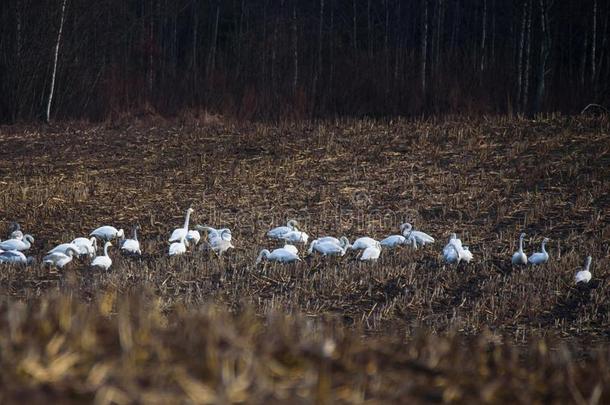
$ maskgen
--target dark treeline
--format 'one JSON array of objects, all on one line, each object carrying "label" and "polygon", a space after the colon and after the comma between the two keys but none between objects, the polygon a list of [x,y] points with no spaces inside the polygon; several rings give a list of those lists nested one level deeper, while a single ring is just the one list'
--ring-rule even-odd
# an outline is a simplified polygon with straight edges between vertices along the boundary
[{"label": "dark treeline", "polygon": [[243,118],[259,119],[340,115],[394,115],[458,113],[535,113],[541,111],[577,112],[589,103],[606,103],[609,98],[610,54],[608,50],[608,25],[610,2],[598,0],[376,0],[98,0],[5,0],[0,7],[0,123],[45,118],[50,93],[54,93],[51,114],[55,119],[78,118],[101,120],[126,113],[148,111],[170,115],[189,109],[205,109]]}]

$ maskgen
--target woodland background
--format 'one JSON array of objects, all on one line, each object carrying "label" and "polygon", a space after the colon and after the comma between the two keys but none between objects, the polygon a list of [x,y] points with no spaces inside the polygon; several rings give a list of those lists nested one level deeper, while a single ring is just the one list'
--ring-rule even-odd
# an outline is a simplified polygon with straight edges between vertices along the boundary
[{"label": "woodland background", "polygon": [[[526,115],[549,111],[578,112],[590,103],[608,104],[609,96],[610,56],[608,50],[608,25],[610,2],[591,0],[420,0],[410,1],[388,0],[225,0],[94,0],[7,0],[0,4],[0,123],[44,119],[51,87],[55,90],[50,116],[55,119],[103,120],[126,114],[158,114],[170,116],[187,111],[211,111],[243,119],[265,120],[341,116],[392,116],[397,115],[522,113]],[[54,51],[58,50],[55,84],[53,80]]]}]

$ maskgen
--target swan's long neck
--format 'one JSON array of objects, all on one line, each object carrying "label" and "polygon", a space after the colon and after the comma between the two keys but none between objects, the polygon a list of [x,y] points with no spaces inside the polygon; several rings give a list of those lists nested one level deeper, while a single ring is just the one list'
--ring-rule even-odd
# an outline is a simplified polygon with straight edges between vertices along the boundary
[{"label": "swan's long neck", "polygon": [[313,251],[314,246],[317,242],[317,240],[313,240],[315,241],[312,241],[307,251],[308,254],[311,254]]},{"label": "swan's long neck", "polygon": [[137,235],[137,227],[135,227],[134,230],[134,235],[133,237],[136,242],[138,240]]},{"label": "swan's long neck", "polygon": [[584,271],[589,271],[592,259],[591,256],[588,256],[586,262]]},{"label": "swan's long neck", "polygon": [[263,258],[267,258],[268,257],[270,253],[269,250],[265,249],[263,249],[259,254],[257,258],[256,263],[259,263]]},{"label": "swan's long neck", "polygon": [[184,229],[188,231],[188,229],[190,218],[191,211],[189,209],[186,214],[184,225]]},{"label": "swan's long neck", "polygon": [[104,247],[104,256],[108,256],[108,246],[109,246],[107,242]]},{"label": "swan's long neck", "polygon": [[545,248],[546,243],[547,242],[543,241],[541,247],[541,251],[546,254],[547,252]]},{"label": "swan's long neck", "polygon": [[523,253],[523,236],[520,236],[519,241],[519,252],[522,253]]}]

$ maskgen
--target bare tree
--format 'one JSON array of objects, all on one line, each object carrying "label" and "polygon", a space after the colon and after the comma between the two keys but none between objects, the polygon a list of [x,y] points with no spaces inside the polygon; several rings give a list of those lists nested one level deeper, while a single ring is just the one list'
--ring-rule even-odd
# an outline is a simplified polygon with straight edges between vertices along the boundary
[{"label": "bare tree", "polygon": [[523,90],[522,85],[524,73],[523,72],[524,47],[525,43],[526,28],[527,10],[527,1],[523,1],[523,8],[521,24],[521,30],[519,46],[518,52],[517,91],[517,104],[521,107],[521,99]]},{"label": "bare tree", "polygon": [[486,37],[487,31],[486,33],[487,23],[487,0],[483,0],[483,9],[482,24],[481,47],[480,70],[482,73],[485,68],[485,55]]},{"label": "bare tree", "polygon": [[551,46],[551,41],[548,16],[549,14],[549,2],[546,0],[539,0],[541,32],[540,47],[540,55],[538,65],[538,83],[534,107],[534,112],[540,112],[545,92],[545,87],[546,77],[549,72],[547,67],[548,65]]},{"label": "bare tree", "polygon": [[53,65],[50,90],[48,100],[46,112],[46,123],[50,122],[50,114],[56,79],[57,65],[58,60],[59,48],[60,47],[63,28],[65,16],[65,12],[67,0],[63,0],[62,3],[60,24],[56,41],[54,54]]},{"label": "bare tree", "polygon": [[529,4],[527,22],[527,46],[525,56],[524,88],[523,89],[523,100],[522,111],[527,112],[529,97],[529,84],[531,64],[531,35],[532,13],[532,6],[533,0],[529,0]]},{"label": "bare tree", "polygon": [[428,0],[423,0],[422,30],[422,34],[421,45],[422,49],[421,60],[421,77],[422,91],[425,95],[426,91],[426,68],[428,48]]},{"label": "bare tree", "polygon": [[293,70],[292,93],[293,95],[296,94],[298,83],[298,40],[297,21],[296,0],[293,0],[292,17],[292,29],[293,63]]},{"label": "bare tree", "polygon": [[591,85],[595,87],[595,67],[596,63],[595,54],[595,46],[597,42],[597,0],[593,0],[593,29],[591,40]]}]

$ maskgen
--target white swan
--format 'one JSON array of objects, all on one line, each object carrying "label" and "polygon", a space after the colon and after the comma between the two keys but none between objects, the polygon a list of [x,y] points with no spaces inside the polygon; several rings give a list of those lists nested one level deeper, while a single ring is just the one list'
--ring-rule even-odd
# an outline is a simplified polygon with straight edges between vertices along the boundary
[{"label": "white swan", "polygon": [[302,231],[296,230],[282,234],[279,238],[289,243],[302,243],[307,244],[309,238],[308,234]]},{"label": "white swan", "polygon": [[221,255],[230,249],[235,247],[234,246],[231,241],[220,238],[215,238],[213,245],[211,242],[210,246],[213,252],[214,251],[218,256],[223,256]]},{"label": "white swan", "polygon": [[59,268],[61,269],[66,265],[72,261],[74,255],[79,255],[79,251],[75,245],[69,246],[65,249],[65,252],[59,251],[54,252],[47,255],[43,258],[43,264]]},{"label": "white swan", "polygon": [[191,208],[187,208],[186,215],[183,227],[181,228],[175,229],[172,233],[169,239],[169,242],[179,242],[182,238],[186,238],[187,237],[190,218],[191,213],[193,213],[195,209]]},{"label": "white swan", "polygon": [[307,253],[311,255],[314,250],[324,256],[344,256],[349,245],[349,241],[346,237],[342,237],[340,244],[337,244],[332,241],[320,241],[319,239],[312,241],[309,248]]},{"label": "white swan", "polygon": [[[405,244],[407,243],[407,238],[401,235],[392,235],[380,241],[380,245],[384,248],[388,248],[392,249]],[[412,238],[413,241],[415,241],[415,238]]]},{"label": "white swan", "polygon": [[182,236],[179,242],[175,242],[170,245],[169,250],[169,256],[173,256],[180,255],[186,253],[186,246],[185,236]]},{"label": "white swan", "polygon": [[523,250],[523,242],[524,238],[526,235],[525,233],[521,233],[519,239],[519,247],[518,251],[513,254],[512,259],[512,264],[515,265],[526,265],[527,263],[527,257]]},{"label": "white swan", "polygon": [[379,244],[379,242],[372,238],[368,237],[363,237],[356,239],[352,245],[350,247],[351,249],[356,250],[363,250],[369,247],[375,247],[378,242]]},{"label": "white swan", "polygon": [[200,242],[201,236],[198,230],[190,230],[187,232],[186,239],[186,240],[194,245],[196,245]]},{"label": "white swan", "polygon": [[285,244],[282,248],[296,255],[298,255],[298,248],[295,246],[291,244]]},{"label": "white swan", "polygon": [[468,247],[462,245],[462,241],[461,241],[454,232],[450,237],[448,244],[443,248],[443,258],[448,264],[458,263],[458,265],[460,261],[464,261],[468,263],[473,259],[473,254],[469,251]]},{"label": "white swan", "polygon": [[107,270],[111,267],[112,263],[112,261],[108,254],[108,248],[113,245],[108,241],[107,241],[104,246],[104,255],[98,256],[92,261],[91,266],[94,267],[98,267]]},{"label": "white swan", "polygon": [[230,241],[232,240],[232,236],[230,228],[224,228],[218,229],[208,226],[197,225],[196,230],[208,232],[207,233],[209,243],[212,239],[220,237],[225,240]]},{"label": "white swan", "polygon": [[140,227],[136,225],[133,229],[133,239],[125,239],[120,246],[121,252],[130,254],[141,255],[140,245],[137,236],[137,231]]},{"label": "white swan", "polygon": [[314,240],[321,243],[324,242],[331,242],[337,245],[341,245],[341,240],[335,237],[329,236],[324,236],[326,237],[321,237]]},{"label": "white swan", "polygon": [[444,248],[443,251],[443,258],[446,263],[450,264],[459,263],[460,259],[460,253],[456,245],[450,241]]},{"label": "white swan", "polygon": [[124,239],[124,232],[122,228],[118,230],[112,226],[101,226],[90,233],[90,237],[92,236],[98,238],[103,241],[109,241],[115,239],[115,238],[120,239]]},{"label": "white swan", "polygon": [[274,239],[280,239],[282,235],[292,231],[298,230],[298,223],[296,220],[292,219],[288,221],[286,226],[282,226],[274,228],[267,232],[267,237]]},{"label": "white swan", "polygon": [[23,251],[27,250],[31,248],[31,245],[34,241],[34,239],[30,234],[24,235],[22,240],[16,239],[11,239],[0,242],[0,250],[7,251]]},{"label": "white swan", "polygon": [[587,283],[591,280],[592,276],[590,269],[592,258],[591,256],[587,256],[584,268],[576,273],[575,278],[576,284],[583,283]]},{"label": "white swan", "polygon": [[90,238],[79,237],[74,239],[71,243],[77,246],[79,251],[79,255],[87,255],[92,258],[96,256],[97,244],[97,240],[94,236]]},{"label": "white swan", "polygon": [[405,223],[401,224],[400,228],[402,235],[408,238],[411,237],[415,238],[416,243],[423,246],[430,243],[431,244],[435,242],[435,239],[429,235],[423,232],[413,230],[411,223]]},{"label": "white swan", "polygon": [[473,255],[470,251],[468,247],[469,246],[463,246],[461,254],[461,261],[465,261],[467,263],[471,263],[469,262],[473,259]]},{"label": "white swan", "polygon": [[55,247],[47,252],[48,255],[55,253],[67,254],[68,250],[71,249],[77,252],[77,256],[78,255],[79,249],[77,245],[73,243],[64,243]]},{"label": "white swan", "polygon": [[362,253],[359,259],[361,261],[375,261],[380,257],[381,251],[381,246],[379,242],[374,242],[376,243],[372,246],[367,247]]},{"label": "white swan", "polygon": [[282,248],[278,248],[271,252],[267,249],[263,249],[259,254],[256,260],[256,266],[264,259],[275,262],[284,263],[289,263],[302,260],[297,256],[299,255],[288,249]]},{"label": "white swan", "polygon": [[2,251],[0,254],[0,264],[16,264],[29,265],[34,262],[34,257],[26,257],[22,252],[16,251]]},{"label": "white swan", "polygon": [[549,256],[545,248],[546,243],[550,240],[549,239],[545,237],[542,242],[541,247],[541,252],[537,252],[533,254],[528,258],[528,262],[533,265],[538,265],[543,264],[548,262],[549,258]]}]

